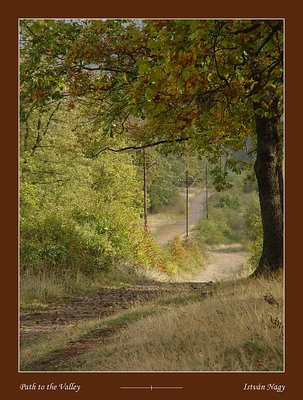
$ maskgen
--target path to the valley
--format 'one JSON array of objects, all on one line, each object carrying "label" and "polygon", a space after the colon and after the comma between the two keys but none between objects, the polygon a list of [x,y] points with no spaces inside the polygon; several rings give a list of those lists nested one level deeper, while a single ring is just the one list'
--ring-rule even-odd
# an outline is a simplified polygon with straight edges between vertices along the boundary
[{"label": "path to the valley", "polygon": [[229,247],[225,248],[212,249],[208,254],[209,258],[205,268],[196,276],[191,281],[200,282],[217,281],[230,280],[238,278],[243,276],[243,266],[245,262],[249,255],[249,252],[239,251],[234,251],[237,250],[233,247]]},{"label": "path to the valley", "polygon": [[[173,215],[165,213],[155,214],[149,215],[148,220],[148,224],[152,233],[159,244],[163,245],[170,241],[177,236],[184,236],[186,227],[185,215]],[[205,212],[205,190],[203,189],[199,191],[191,191],[189,197],[189,230],[195,225]]]},{"label": "path to the valley", "polygon": [[[105,318],[121,311],[162,297],[173,296],[179,296],[183,293],[197,291],[205,295],[213,290],[213,284],[205,283],[211,281],[228,280],[236,278],[241,272],[244,262],[248,255],[235,245],[227,247],[221,246],[209,249],[206,266],[194,277],[186,282],[146,282],[145,284],[122,288],[104,288],[94,295],[90,296],[83,296],[47,305],[45,309],[22,311],[20,317],[20,342],[22,352],[30,351],[31,344],[44,335],[65,327],[73,327],[77,325],[78,321],[89,320],[96,318]],[[47,356],[30,364],[26,369],[37,371],[45,371],[66,370],[71,360],[114,334],[116,330],[103,329],[92,333],[78,341],[72,342]],[[150,216],[149,220],[151,231],[159,244],[163,245],[177,236],[183,236],[185,228],[185,215],[170,217],[164,214]],[[204,215],[205,191],[191,192],[190,200],[189,219],[190,229]]]},{"label": "path to the valley", "polygon": [[[229,280],[237,278],[242,272],[244,263],[249,254],[239,249],[242,247],[236,244],[229,246],[220,246],[209,248],[206,267],[196,276],[190,280],[197,282],[205,282],[212,281]],[[173,216],[168,216],[164,213],[149,216],[149,224],[151,232],[159,244],[163,245],[167,243],[177,236],[184,236],[185,230],[185,215]],[[205,213],[205,189],[198,191],[193,191],[190,196],[189,213],[189,228],[192,229],[197,222]]]}]

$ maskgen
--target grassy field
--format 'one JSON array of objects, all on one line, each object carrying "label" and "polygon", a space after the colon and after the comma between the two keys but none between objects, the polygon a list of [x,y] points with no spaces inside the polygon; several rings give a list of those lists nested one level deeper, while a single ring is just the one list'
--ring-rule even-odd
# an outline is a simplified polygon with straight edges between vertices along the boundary
[{"label": "grassy field", "polygon": [[[240,283],[222,285],[217,294],[202,302],[196,301],[181,307],[164,310],[158,314],[146,317],[132,324],[108,343],[81,357],[81,370],[172,371],[277,371],[283,369],[283,348],[282,285],[280,280],[272,281],[260,279],[256,281],[246,281]],[[278,304],[270,304],[263,298],[267,295],[275,299]]]},{"label": "grassy field", "polygon": [[30,270],[22,273],[20,277],[20,305],[22,309],[31,309],[42,305],[52,301],[60,301],[61,298],[72,297],[79,295],[88,295],[96,293],[104,287],[110,286],[114,287],[127,286],[140,283],[146,281],[146,276],[140,270],[136,270],[127,266],[122,266],[103,273],[99,272],[88,276],[80,272],[74,273],[66,273],[66,275],[47,272],[34,273]]},{"label": "grassy field", "polygon": [[[59,350],[59,360],[53,370],[106,371],[283,371],[283,280],[281,275],[270,279],[260,277],[216,284],[216,291],[211,296],[201,297],[198,293],[161,299],[147,305],[134,307],[106,319],[81,322],[79,325],[62,329],[34,342],[22,351],[22,361],[25,369],[32,369],[33,362],[44,358]],[[93,333],[94,335],[110,328],[111,334],[82,348],[81,352],[65,360],[62,355],[66,354],[66,348]]]}]

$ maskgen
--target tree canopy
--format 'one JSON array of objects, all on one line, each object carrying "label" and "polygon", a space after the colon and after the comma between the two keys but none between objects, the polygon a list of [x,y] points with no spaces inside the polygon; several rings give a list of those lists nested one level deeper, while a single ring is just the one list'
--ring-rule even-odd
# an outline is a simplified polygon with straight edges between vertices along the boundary
[{"label": "tree canopy", "polygon": [[[170,142],[177,146],[184,141],[190,142],[191,148],[206,156],[214,163],[223,159],[223,165],[217,172],[225,179],[227,169],[242,170],[246,164],[243,157],[235,157],[236,152],[243,151],[256,162],[255,169],[259,185],[260,199],[264,235],[263,254],[260,263],[260,270],[277,268],[283,264],[283,188],[282,166],[283,132],[282,128],[283,104],[283,20],[38,20],[23,20],[21,24],[20,69],[21,93],[21,121],[25,128],[24,144],[33,152],[41,145],[44,136],[62,102],[71,110],[79,105],[99,133],[99,137],[81,136],[86,143],[85,151],[86,157],[94,157],[104,151],[133,147],[137,148]],[[37,134],[30,146],[26,138],[29,120],[33,113],[37,113]],[[41,114],[47,115],[43,126]],[[273,251],[274,241],[279,250]],[[123,137],[122,142],[116,140]]]}]

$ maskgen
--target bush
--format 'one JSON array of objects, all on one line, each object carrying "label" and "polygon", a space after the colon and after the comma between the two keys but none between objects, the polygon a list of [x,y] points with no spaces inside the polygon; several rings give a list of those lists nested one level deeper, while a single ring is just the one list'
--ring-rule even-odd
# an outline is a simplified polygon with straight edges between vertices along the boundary
[{"label": "bush", "polygon": [[[97,159],[87,159],[81,155],[86,150],[86,144],[79,141],[79,134],[72,134],[68,120],[65,127],[52,125],[45,140],[57,144],[52,152],[42,149],[30,158],[25,151],[21,156],[20,206],[20,258],[21,270],[46,271],[60,273],[80,271],[87,274],[97,271],[108,271],[115,262],[122,260],[138,265],[150,260],[150,256],[145,252],[143,224],[139,216],[143,206],[143,197],[141,184],[137,176],[138,170],[131,155],[127,154],[105,154]],[[79,156],[70,153],[70,148],[79,152]],[[89,135],[86,131],[83,137],[89,142]]]},{"label": "bush", "polygon": [[186,272],[191,273],[201,269],[205,264],[205,255],[203,249],[198,244],[195,240],[182,241],[180,237],[177,237],[167,245],[165,257],[164,270],[170,274],[174,274]]},{"label": "bush", "polygon": [[239,198],[240,197],[236,196],[232,197],[233,196],[226,194],[228,195],[221,195],[216,202],[215,201],[213,207],[218,208],[222,208],[226,207],[232,209],[238,209],[240,205]]},{"label": "bush", "polygon": [[106,252],[106,241],[104,244],[101,236],[98,237],[95,232],[86,231],[83,227],[79,227],[74,221],[67,221],[58,216],[50,214],[37,226],[32,226],[28,224],[24,224],[21,228],[20,255],[22,269],[47,270],[55,270],[58,272],[63,272],[69,270],[80,270],[84,271],[95,270],[102,270],[106,269],[108,260]]},{"label": "bush", "polygon": [[244,185],[237,182],[235,186],[222,192],[213,192],[209,200],[209,219],[201,219],[197,225],[195,231],[195,237],[200,243],[204,243],[208,245],[223,244],[229,244],[239,242],[246,247],[249,241],[254,242],[253,247],[253,253],[255,258],[257,258],[262,244],[262,239],[260,235],[261,222],[258,204],[257,195],[255,191],[246,192]]},{"label": "bush", "polygon": [[204,243],[208,245],[212,245],[220,243],[221,244],[225,244],[230,243],[231,231],[228,226],[226,222],[215,221],[211,220],[203,220],[199,222],[199,223],[196,229],[195,237],[199,242]]}]

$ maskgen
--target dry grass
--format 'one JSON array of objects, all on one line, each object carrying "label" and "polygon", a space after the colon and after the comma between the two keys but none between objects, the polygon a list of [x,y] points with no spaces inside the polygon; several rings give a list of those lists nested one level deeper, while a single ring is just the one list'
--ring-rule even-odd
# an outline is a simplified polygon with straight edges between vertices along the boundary
[{"label": "dry grass", "polygon": [[20,274],[20,304],[23,309],[41,308],[50,301],[57,300],[71,296],[88,294],[97,292],[104,287],[116,287],[132,285],[136,283],[145,282],[147,278],[142,271],[137,271],[127,266],[120,267],[122,268],[117,267],[107,272],[100,272],[88,276],[80,272],[69,273],[59,275],[54,272],[45,272],[36,273],[29,270]]},{"label": "dry grass", "polygon": [[[155,315],[151,315],[129,325],[126,329],[115,336],[106,344],[95,348],[93,352],[89,352],[81,356],[76,365],[81,365],[81,370],[108,371],[265,371],[283,371],[283,291],[282,276],[271,279],[259,278],[220,284],[216,294],[207,299],[178,307],[169,308]],[[264,295],[269,299],[274,299],[277,303],[271,304],[265,300]]]},{"label": "dry grass", "polygon": [[99,319],[84,321],[73,324],[63,327],[62,329],[53,331],[40,336],[35,340],[28,346],[21,348],[20,355],[20,370],[26,370],[31,363],[49,355],[53,352],[57,350],[66,346],[69,342],[75,341],[79,339],[90,332],[100,321]]},{"label": "dry grass", "polygon": [[54,275],[44,273],[36,274],[29,272],[23,273],[20,277],[20,300],[21,306],[25,306],[29,305],[32,307],[36,305],[42,304],[46,302],[50,299],[59,298],[63,296],[65,292],[65,282],[63,278],[59,279]]},{"label": "dry grass", "polygon": [[[25,345],[20,348],[20,363],[21,370],[31,369],[31,364],[47,357],[56,351],[64,348],[74,342],[81,340],[93,332],[100,332],[105,329],[110,328],[117,327],[130,324],[149,315],[157,314],[161,310],[166,309],[170,306],[172,307],[191,302],[201,297],[201,292],[195,292],[191,293],[186,293],[179,296],[170,295],[162,299],[157,300],[147,305],[133,307],[109,317],[81,321],[77,321],[68,325],[64,325],[60,328],[47,330],[44,334],[38,336]],[[73,370],[73,365],[69,366],[70,360],[66,360],[64,369],[68,369]]]}]

